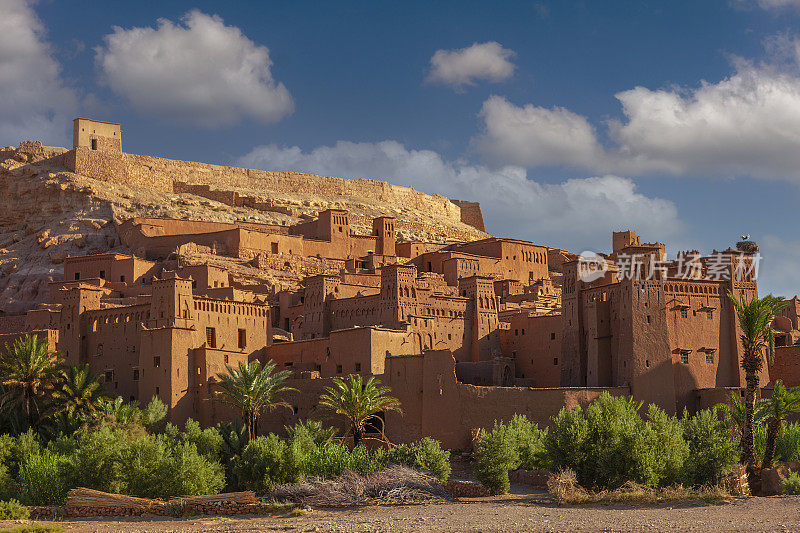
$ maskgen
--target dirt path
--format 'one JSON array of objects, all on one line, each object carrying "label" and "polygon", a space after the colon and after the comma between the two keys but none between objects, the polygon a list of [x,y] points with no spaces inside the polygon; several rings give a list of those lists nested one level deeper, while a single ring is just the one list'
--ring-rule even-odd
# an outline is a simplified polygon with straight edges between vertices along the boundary
[{"label": "dirt path", "polygon": [[[398,506],[379,506],[342,510],[314,510],[301,517],[279,516],[259,517],[201,517],[174,519],[152,516],[148,517],[68,520],[62,523],[66,530],[74,533],[197,532],[313,531],[382,532],[409,531],[708,531],[800,531],[800,496],[737,499],[728,504],[710,505],[691,503],[653,505],[598,505],[575,507],[556,507],[545,493],[515,486],[509,496],[420,505]],[[11,524],[0,521],[0,529]]]}]

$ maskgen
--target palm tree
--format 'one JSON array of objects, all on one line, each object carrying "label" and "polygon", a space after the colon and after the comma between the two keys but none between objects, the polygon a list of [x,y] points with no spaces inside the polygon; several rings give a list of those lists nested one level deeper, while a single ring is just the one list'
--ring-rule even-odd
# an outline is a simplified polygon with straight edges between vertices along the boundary
[{"label": "palm tree", "polygon": [[333,386],[325,388],[319,400],[319,405],[347,418],[353,433],[353,445],[357,445],[362,440],[366,424],[375,414],[381,411],[393,411],[402,412],[399,399],[387,395],[391,389],[386,386],[382,386],[380,381],[373,377],[364,382],[362,376],[350,374],[345,380],[337,378],[333,380]]},{"label": "palm tree", "polygon": [[250,363],[240,362],[236,369],[226,365],[227,374],[217,374],[220,381],[216,384],[222,389],[216,392],[221,401],[239,409],[247,427],[248,435],[248,442],[256,437],[258,433],[258,418],[265,409],[271,409],[278,406],[288,406],[286,402],[278,401],[278,397],[285,392],[297,390],[283,385],[291,374],[289,370],[273,373],[276,364],[268,360],[263,369],[258,361]]},{"label": "palm tree", "polygon": [[[723,404],[721,407],[728,413],[737,426],[740,442],[743,436],[746,416],[744,404],[737,392],[730,392],[731,404],[727,405]],[[754,419],[754,427],[757,427],[769,418],[769,400],[761,398],[755,402]]]},{"label": "palm tree", "polygon": [[743,353],[740,364],[745,372],[746,387],[745,400],[745,416],[742,437],[742,460],[746,464],[751,484],[757,481],[757,470],[754,449],[754,422],[756,394],[759,388],[759,374],[763,367],[765,356],[771,361],[774,355],[774,341],[773,320],[778,313],[789,304],[784,299],[770,294],[762,298],[752,297],[748,302],[742,293],[737,297],[729,291],[728,295],[736,311],[741,332],[740,339],[742,343]]},{"label": "palm tree", "polygon": [[3,397],[0,401],[8,410],[21,409],[29,428],[48,411],[49,401],[57,380],[60,367],[55,357],[55,353],[50,351],[47,340],[34,335],[27,335],[6,346],[5,352],[0,357],[0,382],[4,387]]},{"label": "palm tree", "polygon": [[778,380],[775,385],[772,398],[768,401],[768,413],[771,418],[768,427],[767,438],[762,468],[772,468],[774,459],[776,439],[782,429],[785,418],[790,414],[800,411],[800,387],[796,387],[791,389],[786,389],[781,380]]},{"label": "palm tree", "polygon": [[70,366],[60,372],[60,387],[53,393],[53,397],[60,403],[62,409],[71,416],[79,418],[90,418],[98,412],[100,400],[103,396],[99,381],[91,372],[88,364]]}]

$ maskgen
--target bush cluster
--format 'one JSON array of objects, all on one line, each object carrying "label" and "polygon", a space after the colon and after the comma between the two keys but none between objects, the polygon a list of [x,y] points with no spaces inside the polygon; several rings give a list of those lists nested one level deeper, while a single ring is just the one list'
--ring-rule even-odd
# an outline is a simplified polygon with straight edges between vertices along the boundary
[{"label": "bush cluster", "polygon": [[782,481],[782,489],[784,494],[793,495],[800,495],[800,474],[790,471],[789,475]]},{"label": "bush cluster", "polygon": [[509,485],[508,472],[519,468],[549,468],[554,471],[573,470],[582,486],[593,489],[615,489],[630,481],[650,487],[659,487],[680,483],[699,485],[717,482],[733,468],[738,459],[738,444],[731,439],[731,432],[725,412],[717,408],[701,411],[694,416],[672,417],[654,405],[650,405],[644,418],[639,414],[642,404],[629,397],[616,397],[604,392],[597,400],[585,408],[563,409],[553,418],[550,431],[542,430],[519,414],[506,424],[496,421],[492,431],[483,434],[475,443],[475,476],[493,493],[507,492]]},{"label": "bush cluster", "polygon": [[[224,471],[214,450],[213,456],[199,452],[208,453],[207,439],[193,440],[197,435],[190,430],[186,432],[153,434],[109,425],[102,425],[96,428],[84,428],[69,437],[62,437],[52,440],[46,446],[40,445],[32,430],[15,438],[3,436],[3,450],[0,455],[0,494],[3,498],[16,497],[28,505],[54,505],[63,503],[69,488],[81,486],[100,490],[154,498],[168,498],[180,495],[195,495],[219,492],[225,485]],[[198,436],[211,437],[207,430]]]},{"label": "bush cluster", "polygon": [[441,449],[439,442],[429,438],[407,445],[403,444],[387,450],[381,448],[371,451],[361,444],[352,449],[333,439],[334,433],[317,422],[306,422],[287,429],[288,437],[284,439],[273,434],[258,437],[247,444],[243,449],[240,456],[233,458],[230,462],[231,477],[237,480],[239,487],[264,493],[276,484],[292,483],[307,479],[329,479],[337,477],[347,471],[363,474],[377,471],[391,464],[401,464],[430,472],[444,483],[450,475],[449,452]]},{"label": "bush cluster", "polygon": [[[445,482],[450,473],[449,454],[435,440],[427,438],[411,444],[371,451],[360,444],[353,449],[333,439],[336,429],[323,427],[319,421],[307,421],[287,428],[288,438],[282,438],[272,434],[257,438],[246,444],[245,432],[241,424],[228,423],[205,429],[193,420],[188,420],[182,431],[172,424],[158,424],[159,416],[145,416],[151,409],[129,412],[120,405],[111,408],[117,413],[98,425],[84,427],[67,436],[61,435],[46,442],[32,430],[17,436],[0,435],[0,500],[16,498],[26,505],[54,505],[63,503],[69,488],[81,486],[99,490],[143,497],[166,499],[176,496],[219,493],[226,487],[230,490],[251,489],[262,493],[277,484],[290,483],[312,478],[334,478],[349,470],[360,473],[372,472],[395,463],[429,471]],[[148,428],[161,427],[159,432],[148,432]]]},{"label": "bush cluster", "polygon": [[492,431],[483,433],[475,443],[475,458],[474,471],[476,478],[494,494],[507,492],[510,485],[508,472],[519,468],[530,469],[548,467],[549,461],[544,446],[547,430],[540,430],[537,425],[531,422],[524,415],[516,415],[506,424],[496,421]]}]

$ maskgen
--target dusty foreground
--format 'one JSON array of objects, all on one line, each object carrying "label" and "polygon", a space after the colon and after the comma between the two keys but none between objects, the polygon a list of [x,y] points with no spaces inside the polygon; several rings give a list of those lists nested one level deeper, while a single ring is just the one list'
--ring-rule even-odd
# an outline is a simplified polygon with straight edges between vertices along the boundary
[{"label": "dusty foreground", "polygon": [[[423,505],[395,506],[378,506],[341,510],[313,510],[298,518],[285,515],[248,517],[197,517],[177,519],[153,516],[98,519],[71,519],[61,523],[65,530],[71,532],[196,532],[313,531],[542,531],[690,531],[800,531],[800,496],[734,499],[730,504],[706,505],[701,502],[653,505],[597,505],[574,507],[557,507],[545,493],[513,487],[511,495]],[[12,524],[0,521],[0,529]]]}]

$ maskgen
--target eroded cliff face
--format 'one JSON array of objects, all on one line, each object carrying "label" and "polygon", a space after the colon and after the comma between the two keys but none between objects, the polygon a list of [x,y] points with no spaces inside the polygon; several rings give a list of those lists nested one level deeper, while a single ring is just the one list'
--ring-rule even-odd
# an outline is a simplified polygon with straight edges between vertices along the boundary
[{"label": "eroded cliff face", "polygon": [[[68,171],[64,161],[69,154],[66,149],[42,147],[36,143],[22,143],[19,148],[0,148],[0,314],[18,314],[49,300],[49,283],[62,279],[62,263],[65,257],[105,252],[133,253],[120,242],[115,223],[134,217],[159,217],[222,222],[248,222],[291,225],[316,217],[319,212],[329,208],[350,210],[351,229],[358,234],[371,234],[371,219],[382,214],[396,217],[398,239],[435,243],[485,238],[487,234],[461,221],[457,206],[442,196],[429,196],[414,190],[371,180],[344,180],[336,178],[326,187],[318,186],[329,178],[291,173],[290,186],[280,180],[280,173],[266,173],[138,156],[131,156],[138,163],[146,162],[164,186],[156,187],[142,180],[99,180]],[[185,250],[183,260],[189,264],[208,261],[231,270],[235,278],[245,284],[262,283],[273,290],[295,286],[314,269],[302,261],[284,269],[256,268],[248,261],[228,257],[194,254]],[[308,184],[298,188],[305,178]]]}]

